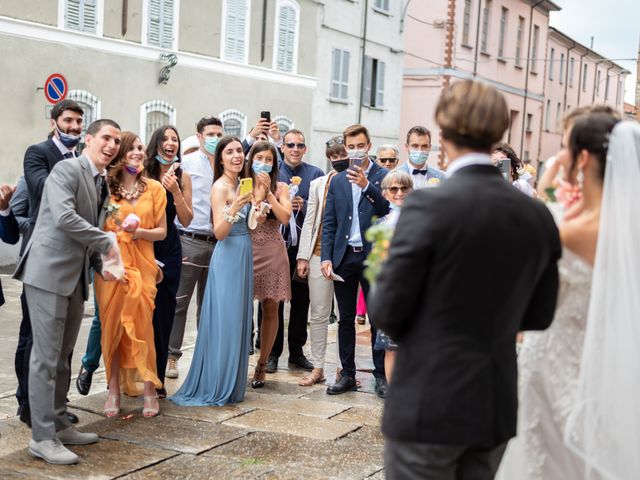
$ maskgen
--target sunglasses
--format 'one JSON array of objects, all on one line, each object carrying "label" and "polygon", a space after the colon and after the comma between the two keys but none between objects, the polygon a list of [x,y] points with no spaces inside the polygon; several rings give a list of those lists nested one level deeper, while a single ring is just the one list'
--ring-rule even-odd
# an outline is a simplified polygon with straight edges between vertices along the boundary
[{"label": "sunglasses", "polygon": [[290,142],[285,144],[287,148],[293,149],[293,148],[297,147],[298,149],[302,149],[306,147],[306,144],[304,143],[296,143]]},{"label": "sunglasses", "polygon": [[344,143],[344,139],[341,137],[334,137],[325,142],[326,146],[328,147],[332,147],[338,145],[343,145]]},{"label": "sunglasses", "polygon": [[389,163],[391,164],[396,162],[398,160],[395,158],[378,158],[379,162],[384,163]]},{"label": "sunglasses", "polygon": [[396,187],[398,186],[392,186],[394,187],[389,187],[388,189],[390,193],[395,195],[399,190],[403,193],[404,193],[410,190],[410,187],[406,186]]}]

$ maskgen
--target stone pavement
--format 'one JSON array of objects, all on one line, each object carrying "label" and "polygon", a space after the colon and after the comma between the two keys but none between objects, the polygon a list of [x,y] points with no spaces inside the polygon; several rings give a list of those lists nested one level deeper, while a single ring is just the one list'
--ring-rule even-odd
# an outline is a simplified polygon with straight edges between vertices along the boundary
[{"label": "stone pavement", "polygon": [[[383,441],[379,426],[383,402],[373,394],[373,378],[369,372],[371,366],[369,336],[366,328],[358,327],[357,365],[364,368],[357,375],[363,386],[359,391],[337,396],[325,395],[326,386],[300,387],[297,382],[304,372],[287,369],[287,351],[282,354],[278,372],[267,376],[265,388],[253,390],[248,383],[244,403],[224,407],[179,407],[166,400],[161,400],[161,415],[151,419],[141,417],[142,398],[123,397],[121,415],[109,420],[101,413],[107,395],[103,368],[95,374],[91,395],[82,398],[75,389],[76,366],[70,394],[70,409],[80,417],[80,429],[98,433],[102,439],[98,444],[70,448],[81,457],[81,463],[71,466],[53,466],[31,457],[26,450],[31,431],[15,417],[15,378],[12,361],[19,317],[15,294],[21,287],[3,275],[3,286],[10,296],[9,304],[0,309],[0,393],[0,445],[0,479],[108,479],[115,478],[138,479],[206,479],[210,478],[269,479],[384,479],[382,453]],[[169,395],[177,389],[187,372],[193,350],[195,320],[190,317],[184,356],[179,362],[180,379],[166,381]],[[333,381],[336,357],[335,325],[331,325],[326,369],[328,383]],[[74,364],[78,362],[85,345],[91,310],[88,302],[86,320],[77,346]],[[257,358],[255,354],[250,360],[249,381]]]}]

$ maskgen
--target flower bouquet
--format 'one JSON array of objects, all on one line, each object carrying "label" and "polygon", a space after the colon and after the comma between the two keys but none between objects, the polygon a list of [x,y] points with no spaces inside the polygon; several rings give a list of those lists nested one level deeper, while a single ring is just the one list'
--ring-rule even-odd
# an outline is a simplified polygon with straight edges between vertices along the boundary
[{"label": "flower bouquet", "polygon": [[365,236],[366,240],[371,242],[372,248],[365,261],[366,268],[364,273],[365,277],[372,286],[381,271],[383,265],[388,256],[389,247],[394,231],[395,223],[382,221],[374,224],[366,231]]}]

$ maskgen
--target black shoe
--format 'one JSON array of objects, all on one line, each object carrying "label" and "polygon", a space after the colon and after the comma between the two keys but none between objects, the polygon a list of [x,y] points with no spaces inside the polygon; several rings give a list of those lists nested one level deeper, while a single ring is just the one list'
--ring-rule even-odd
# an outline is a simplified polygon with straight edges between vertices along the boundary
[{"label": "black shoe", "polygon": [[377,396],[382,399],[386,398],[388,390],[388,384],[385,378],[375,378],[375,385],[374,389]]},{"label": "black shoe", "polygon": [[289,362],[289,368],[296,368],[308,371],[312,371],[314,367],[303,354],[299,355],[294,357],[289,357],[288,364]]},{"label": "black shoe", "polygon": [[345,393],[351,391],[357,391],[357,387],[355,379],[346,375],[342,375],[339,381],[333,385],[329,386],[326,392],[329,395],[336,395]]},{"label": "black shoe", "polygon": [[31,428],[31,423],[30,410],[29,406],[23,406],[18,409],[19,420],[24,423],[30,428]]},{"label": "black shoe", "polygon": [[278,366],[278,358],[274,357],[269,357],[265,370],[266,373],[273,373],[277,372]]},{"label": "black shoe", "polygon": [[85,396],[89,393],[92,381],[93,372],[90,372],[81,365],[80,371],[76,380],[76,385],[77,389],[80,394]]},{"label": "black shoe", "polygon": [[249,351],[249,355],[251,356],[255,354],[255,350],[254,350],[253,346],[251,346]]},{"label": "black shoe", "polygon": [[157,398],[159,399],[163,399],[167,397],[167,392],[165,387],[164,386],[160,388],[157,388],[156,390]]},{"label": "black shoe", "polygon": [[69,411],[67,411],[66,414],[68,419],[72,424],[76,424],[79,423],[79,418],[73,413]]}]

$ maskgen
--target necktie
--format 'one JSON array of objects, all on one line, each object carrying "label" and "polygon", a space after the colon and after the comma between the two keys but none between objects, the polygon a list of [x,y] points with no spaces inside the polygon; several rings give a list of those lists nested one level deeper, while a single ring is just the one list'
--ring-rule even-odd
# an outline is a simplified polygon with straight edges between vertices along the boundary
[{"label": "necktie", "polygon": [[421,175],[426,175],[427,173],[427,169],[415,169],[412,171],[412,175],[420,174]]},{"label": "necktie", "polygon": [[70,151],[62,155],[64,159],[74,158],[74,156],[73,152]]},{"label": "necktie", "polygon": [[102,201],[102,197],[104,184],[104,180],[102,176],[98,174],[96,177],[95,181],[96,185],[97,197],[98,210],[99,212],[100,208]]}]

